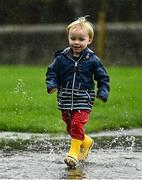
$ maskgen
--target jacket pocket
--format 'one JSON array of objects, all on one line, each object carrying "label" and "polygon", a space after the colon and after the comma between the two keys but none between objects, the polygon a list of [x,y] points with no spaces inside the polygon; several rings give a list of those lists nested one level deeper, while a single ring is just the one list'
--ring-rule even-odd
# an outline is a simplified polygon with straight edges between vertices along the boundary
[{"label": "jacket pocket", "polygon": [[67,92],[67,90],[69,85],[69,81],[67,81],[65,89],[66,94]]},{"label": "jacket pocket", "polygon": [[88,103],[90,106],[91,102],[91,97],[89,93],[88,92],[87,90],[86,93],[86,94],[88,98]]},{"label": "jacket pocket", "polygon": [[58,98],[58,103],[61,104],[62,102],[62,88],[59,92],[58,90],[57,100]]}]

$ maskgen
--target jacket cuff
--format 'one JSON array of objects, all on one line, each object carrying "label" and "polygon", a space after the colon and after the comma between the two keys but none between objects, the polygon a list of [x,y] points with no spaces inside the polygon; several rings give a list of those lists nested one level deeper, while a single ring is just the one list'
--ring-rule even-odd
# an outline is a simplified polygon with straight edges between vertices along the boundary
[{"label": "jacket cuff", "polygon": [[96,97],[99,99],[100,99],[104,102],[106,102],[108,98],[109,97],[102,92],[98,92]]}]

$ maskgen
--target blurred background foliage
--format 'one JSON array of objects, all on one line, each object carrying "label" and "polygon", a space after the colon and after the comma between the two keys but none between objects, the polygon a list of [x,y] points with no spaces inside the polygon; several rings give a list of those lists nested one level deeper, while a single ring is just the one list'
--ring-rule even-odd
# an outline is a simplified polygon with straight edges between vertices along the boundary
[{"label": "blurred background foliage", "polygon": [[141,0],[60,0],[5,0],[0,0],[0,24],[21,24],[52,23],[65,23],[73,20],[73,18],[87,14],[91,15],[90,20],[95,24],[98,20],[98,13],[105,4],[106,14],[106,21],[109,22],[137,22],[142,20],[142,5]]}]

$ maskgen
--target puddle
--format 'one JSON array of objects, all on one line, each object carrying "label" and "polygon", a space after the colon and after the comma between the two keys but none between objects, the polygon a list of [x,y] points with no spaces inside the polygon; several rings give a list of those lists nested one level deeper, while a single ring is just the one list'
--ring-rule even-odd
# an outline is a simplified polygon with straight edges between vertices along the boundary
[{"label": "puddle", "polygon": [[65,137],[61,136],[57,138],[52,136],[40,134],[23,134],[24,138],[20,132],[20,134],[14,133],[8,139],[8,133],[2,136],[0,140],[0,179],[65,179],[128,179],[142,179],[142,136],[135,136],[131,134],[127,135],[125,131],[120,130],[115,133],[115,136],[92,136],[95,142],[92,150],[88,158],[85,163],[81,163],[74,169],[68,169],[64,163],[63,159],[64,159],[66,154],[69,147],[69,137],[67,136]]}]

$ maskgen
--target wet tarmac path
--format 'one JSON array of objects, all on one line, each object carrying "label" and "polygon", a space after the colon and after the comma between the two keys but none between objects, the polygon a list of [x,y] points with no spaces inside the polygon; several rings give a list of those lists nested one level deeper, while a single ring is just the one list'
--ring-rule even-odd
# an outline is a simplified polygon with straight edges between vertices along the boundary
[{"label": "wet tarmac path", "polygon": [[142,138],[141,134],[136,136],[125,133],[121,131],[113,136],[93,136],[95,143],[91,152],[88,158],[85,163],[79,163],[75,169],[68,169],[65,164],[63,160],[67,152],[69,143],[69,137],[51,137],[48,135],[40,135],[38,136],[28,135],[28,137],[24,134],[23,138],[22,138],[16,134],[12,136],[6,136],[1,137],[0,144],[0,179],[134,179],[132,180],[142,179]]}]

